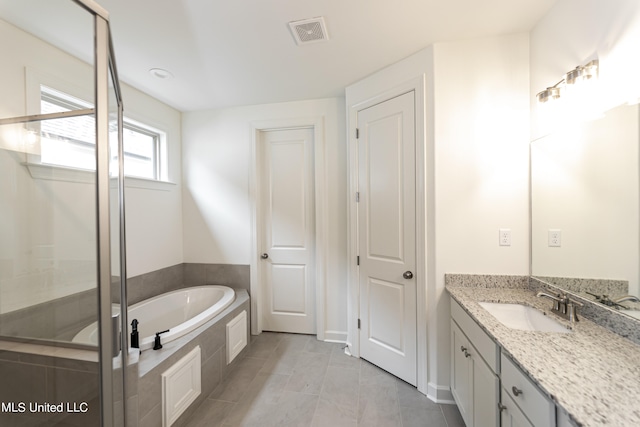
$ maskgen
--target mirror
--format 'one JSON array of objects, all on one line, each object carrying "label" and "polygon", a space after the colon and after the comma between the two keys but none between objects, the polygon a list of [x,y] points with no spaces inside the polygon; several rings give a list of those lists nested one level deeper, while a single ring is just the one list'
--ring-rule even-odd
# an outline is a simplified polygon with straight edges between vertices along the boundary
[{"label": "mirror", "polygon": [[640,105],[623,105],[606,112],[603,117],[576,125],[531,142],[531,272],[532,276],[592,301],[598,301],[620,312],[640,319],[640,303],[622,298],[628,295],[640,296],[640,185],[639,155]]}]

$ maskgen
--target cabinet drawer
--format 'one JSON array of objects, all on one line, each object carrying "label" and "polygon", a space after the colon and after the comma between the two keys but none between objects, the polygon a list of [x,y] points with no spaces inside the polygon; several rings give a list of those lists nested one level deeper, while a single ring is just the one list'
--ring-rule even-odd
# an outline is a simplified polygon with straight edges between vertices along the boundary
[{"label": "cabinet drawer", "polygon": [[527,377],[510,359],[501,353],[501,364],[502,394],[507,393],[520,408],[533,425],[537,427],[555,427],[555,406]]},{"label": "cabinet drawer", "polygon": [[455,300],[451,299],[451,316],[466,335],[481,356],[494,373],[498,373],[498,361],[499,353],[498,346],[478,325],[462,308]]},{"label": "cabinet drawer", "polygon": [[524,415],[518,406],[514,402],[509,395],[507,391],[501,388],[501,401],[502,405],[501,414],[501,427],[534,427],[528,419]]}]

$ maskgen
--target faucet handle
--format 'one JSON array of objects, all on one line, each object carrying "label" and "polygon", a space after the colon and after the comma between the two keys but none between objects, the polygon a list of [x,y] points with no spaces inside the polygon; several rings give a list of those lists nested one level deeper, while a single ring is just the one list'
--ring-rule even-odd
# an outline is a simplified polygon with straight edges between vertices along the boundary
[{"label": "faucet handle", "polygon": [[585,305],[584,304],[574,300],[568,299],[566,307],[567,307],[567,314],[571,322],[578,322],[579,320],[578,314],[579,308],[583,307]]}]

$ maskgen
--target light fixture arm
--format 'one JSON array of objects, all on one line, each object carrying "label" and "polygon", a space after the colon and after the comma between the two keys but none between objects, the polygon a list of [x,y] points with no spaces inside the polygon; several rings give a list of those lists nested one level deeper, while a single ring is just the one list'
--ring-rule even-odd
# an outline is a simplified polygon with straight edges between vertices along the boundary
[{"label": "light fixture arm", "polygon": [[545,89],[536,95],[538,102],[545,103],[551,100],[555,100],[561,97],[563,89],[567,86],[576,84],[581,81],[590,79],[598,76],[599,60],[595,59],[587,63],[588,64],[578,66],[574,69],[565,74],[564,78],[554,85]]}]

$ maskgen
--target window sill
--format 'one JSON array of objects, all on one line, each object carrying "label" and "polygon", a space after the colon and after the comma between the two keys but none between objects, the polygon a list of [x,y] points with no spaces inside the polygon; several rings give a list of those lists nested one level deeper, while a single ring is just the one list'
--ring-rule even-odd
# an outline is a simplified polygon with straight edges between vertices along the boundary
[{"label": "window sill", "polygon": [[[29,162],[24,162],[23,164],[29,171],[32,178],[37,179],[82,183],[91,184],[95,184],[95,172],[82,169],[53,165]],[[129,177],[125,176],[125,188],[136,188],[163,191],[169,191],[177,185],[175,183],[135,177]],[[112,184],[116,182],[114,177],[110,180]]]},{"label": "window sill", "polygon": [[125,187],[130,188],[148,189],[152,190],[163,191],[169,191],[173,188],[175,188],[177,184],[172,182],[155,180],[143,178],[125,176]]}]

